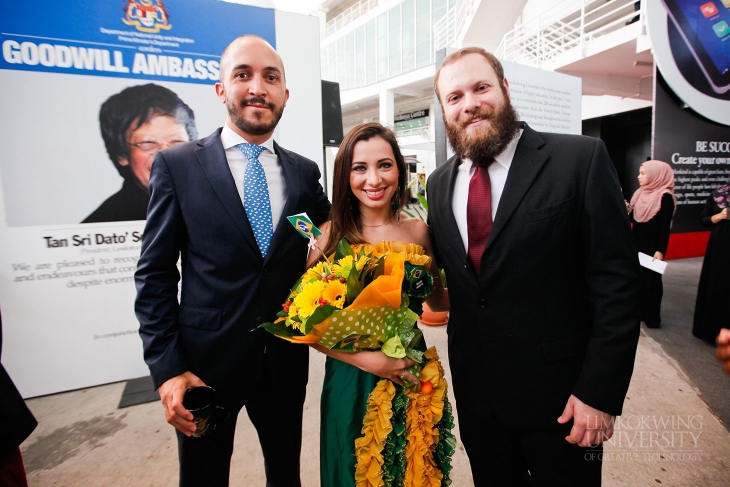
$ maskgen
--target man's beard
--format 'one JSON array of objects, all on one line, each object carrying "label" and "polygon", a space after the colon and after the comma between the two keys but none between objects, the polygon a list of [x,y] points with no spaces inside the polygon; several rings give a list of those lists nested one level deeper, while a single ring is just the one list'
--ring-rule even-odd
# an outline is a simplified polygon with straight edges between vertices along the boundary
[{"label": "man's beard", "polygon": [[[461,158],[467,158],[476,161],[492,158],[501,153],[514,138],[520,126],[516,112],[507,98],[502,106],[497,110],[486,108],[461,121],[451,123],[444,119],[445,126],[448,139],[456,155]],[[465,126],[477,119],[484,119],[489,121],[489,126],[481,127],[474,131],[467,130]]]},{"label": "man's beard", "polygon": [[[256,135],[261,135],[269,133],[275,129],[283,113],[284,107],[277,107],[274,103],[265,101],[265,99],[256,97],[243,100],[237,105],[229,101],[226,106],[231,119],[236,126],[245,133]],[[259,122],[246,119],[243,115],[243,111],[246,106],[253,103],[260,104],[264,104],[273,112],[273,119],[268,123]],[[254,117],[260,121],[263,113],[255,112]]]}]

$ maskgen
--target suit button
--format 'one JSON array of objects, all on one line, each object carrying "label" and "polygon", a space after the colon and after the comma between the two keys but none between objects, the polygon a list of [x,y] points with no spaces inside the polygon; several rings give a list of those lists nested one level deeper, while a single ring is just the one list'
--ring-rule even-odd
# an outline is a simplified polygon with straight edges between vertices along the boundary
[{"label": "suit button", "polygon": [[255,323],[259,325],[263,323],[263,319],[260,315],[259,317],[256,317],[255,321],[257,322]]},{"label": "suit button", "polygon": [[486,299],[482,298],[480,298],[479,301],[479,306],[482,308],[486,308]]},{"label": "suit button", "polygon": [[468,270],[468,264],[464,264],[464,266],[463,266],[465,270]]}]

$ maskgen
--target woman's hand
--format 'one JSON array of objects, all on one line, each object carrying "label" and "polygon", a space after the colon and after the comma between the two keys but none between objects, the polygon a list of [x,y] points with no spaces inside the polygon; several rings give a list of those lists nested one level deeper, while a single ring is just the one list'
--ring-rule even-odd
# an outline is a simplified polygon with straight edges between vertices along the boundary
[{"label": "woman's hand", "polygon": [[359,352],[351,353],[352,359],[352,364],[362,370],[403,385],[404,380],[415,384],[419,383],[418,379],[406,369],[416,363],[412,360],[407,358],[397,359],[387,356],[381,351],[361,351]]},{"label": "woman's hand", "polygon": [[375,375],[382,378],[389,379],[398,384],[403,385],[404,380],[415,384],[419,383],[418,379],[412,374],[405,369],[412,366],[417,362],[407,358],[399,359],[389,357],[381,351],[370,351],[348,352],[337,351],[329,349],[319,344],[310,344],[311,347],[330,357],[344,362],[359,368],[364,371]]},{"label": "woman's hand", "polygon": [[721,212],[716,214],[711,217],[712,224],[716,224],[723,220],[726,220],[728,215],[728,208],[724,208]]}]

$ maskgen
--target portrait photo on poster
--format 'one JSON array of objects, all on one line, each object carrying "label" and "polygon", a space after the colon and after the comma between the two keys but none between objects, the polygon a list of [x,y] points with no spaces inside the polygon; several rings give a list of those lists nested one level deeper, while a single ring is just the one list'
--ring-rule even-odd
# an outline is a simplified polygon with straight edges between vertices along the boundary
[{"label": "portrait photo on poster", "polygon": [[[149,198],[147,186],[155,152],[209,133],[220,125],[225,116],[225,107],[217,103],[212,85],[44,73],[27,74],[21,71],[5,71],[3,77],[8,90],[0,93],[0,104],[14,121],[4,127],[3,139],[12,142],[0,145],[0,171],[6,223],[8,227],[20,227],[145,220]],[[16,96],[25,89],[37,94],[30,99]]]},{"label": "portrait photo on poster", "polygon": [[646,9],[647,23],[657,66],[671,88],[679,98],[697,113],[710,120],[725,125],[730,125],[730,10],[722,0],[648,0]]},{"label": "portrait photo on poster", "polygon": [[99,114],[100,130],[109,158],[123,180],[122,188],[107,199],[80,223],[145,220],[149,200],[149,177],[154,156],[157,151],[199,138],[193,110],[170,89],[153,83],[131,86],[111,96],[102,104]]}]

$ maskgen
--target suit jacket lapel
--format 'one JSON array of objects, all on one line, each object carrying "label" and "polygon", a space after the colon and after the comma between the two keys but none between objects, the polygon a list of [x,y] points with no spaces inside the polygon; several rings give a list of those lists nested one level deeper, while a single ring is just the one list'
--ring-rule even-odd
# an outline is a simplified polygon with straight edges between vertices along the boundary
[{"label": "suit jacket lapel", "polygon": [[256,241],[242,202],[231,173],[220,138],[221,128],[198,142],[199,147],[195,152],[197,158],[212,187],[229,215],[245,238],[254,254],[261,258],[261,254]]},{"label": "suit jacket lapel", "polygon": [[450,249],[439,249],[443,253],[449,253],[456,256],[460,262],[466,261],[466,253],[458,226],[453,212],[453,208],[452,204],[456,179],[460,162],[459,158],[455,156],[446,162],[450,167],[448,173],[448,185],[441,185],[440,194],[433,196],[443,203],[443,221],[444,225],[443,234],[455,237],[445,239],[450,245]]},{"label": "suit jacket lapel", "polygon": [[[275,228],[271,243],[265,260],[267,261],[274,253],[279,245],[287,239],[293,229],[286,217],[294,214],[299,200],[301,191],[300,182],[300,173],[299,166],[291,155],[274,141],[274,148],[281,167],[286,187],[287,197],[283,210],[276,228]],[[303,238],[298,235],[295,238]]]},{"label": "suit jacket lapel", "polygon": [[524,129],[511,164],[505,185],[498,207],[494,223],[485,251],[485,255],[493,243],[497,239],[518,206],[526,194],[543,165],[548,158],[548,154],[544,153],[539,150],[545,143],[540,135],[524,123]]}]

